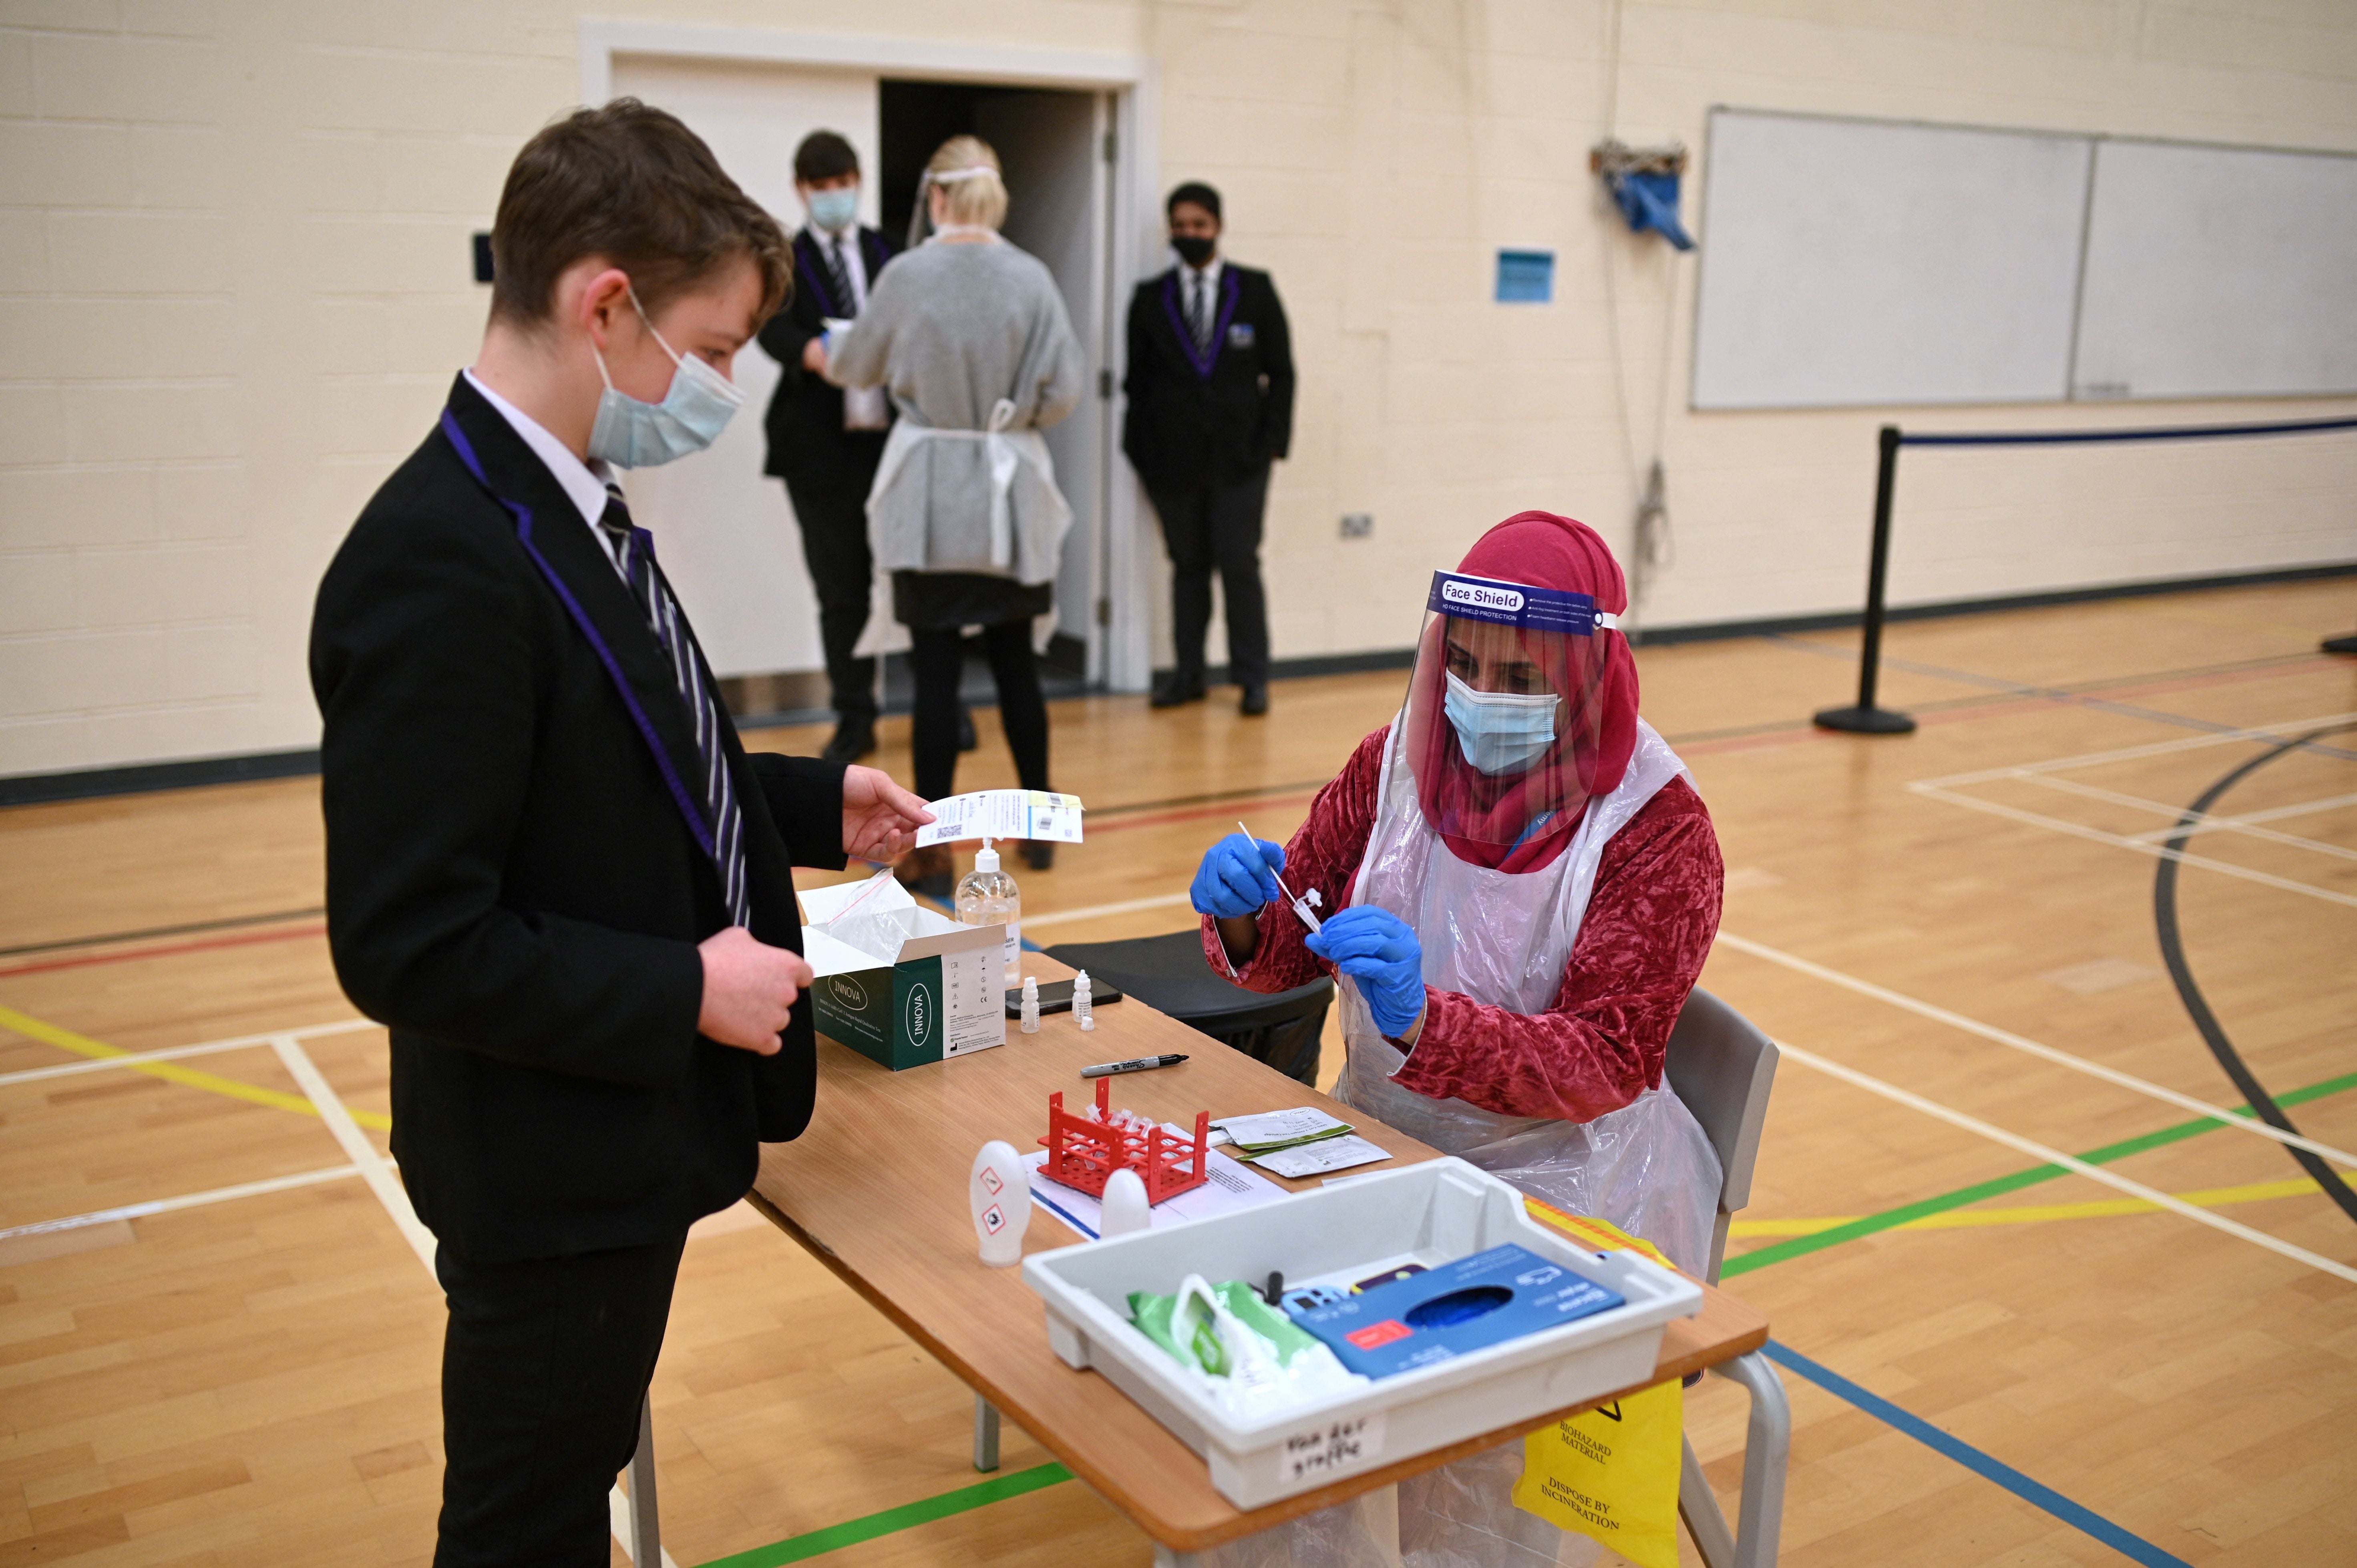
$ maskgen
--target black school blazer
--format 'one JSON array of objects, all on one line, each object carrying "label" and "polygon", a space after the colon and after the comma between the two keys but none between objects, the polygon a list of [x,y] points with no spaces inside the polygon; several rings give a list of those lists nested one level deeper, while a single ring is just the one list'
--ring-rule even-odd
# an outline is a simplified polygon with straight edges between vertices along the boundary
[{"label": "black school blazer", "polygon": [[1200,357],[1184,325],[1183,298],[1175,267],[1138,285],[1128,313],[1124,451],[1148,489],[1188,489],[1242,481],[1288,453],[1296,379],[1286,318],[1267,273],[1224,263],[1211,354]]},{"label": "black school blazer", "polygon": [[[795,284],[788,305],[761,328],[758,341],[780,366],[780,377],[764,415],[767,447],[764,471],[770,476],[820,483],[852,478],[865,488],[881,451],[886,431],[845,431],[843,390],[802,368],[802,356],[808,342],[823,334],[824,318],[844,317],[849,303],[833,299],[834,281],[807,227],[794,235]],[[871,295],[879,274],[898,251],[877,229],[858,229],[857,241]]]},{"label": "black school blazer", "polygon": [[[359,1009],[391,1027],[393,1150],[420,1219],[456,1252],[490,1262],[655,1242],[741,1197],[754,1179],[759,1142],[791,1139],[808,1123],[814,1095],[814,1039],[807,997],[797,1003],[780,1053],[763,1059],[700,1036],[701,940],[729,924],[716,872],[691,829],[673,779],[700,810],[693,726],[658,640],[570,498],[502,417],[461,376],[436,430],[376,493],[350,532],[320,585],[311,632],[310,673],[321,714],[329,941],[339,981]],[[791,865],[841,867],[841,766],[743,751],[732,729],[723,736],[743,806],[753,934],[800,950]]]}]

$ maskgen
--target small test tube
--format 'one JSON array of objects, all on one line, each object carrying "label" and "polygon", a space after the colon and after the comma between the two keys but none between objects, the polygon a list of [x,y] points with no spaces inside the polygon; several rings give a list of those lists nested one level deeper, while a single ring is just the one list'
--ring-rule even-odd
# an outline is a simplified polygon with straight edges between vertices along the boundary
[{"label": "small test tube", "polygon": [[1073,982],[1072,1006],[1081,1032],[1093,1031],[1092,995],[1091,982],[1086,970],[1081,970]]},{"label": "small test tube", "polygon": [[1040,1029],[1040,999],[1036,977],[1027,976],[1023,982],[1020,1004],[1020,1028],[1023,1033],[1038,1033]]}]

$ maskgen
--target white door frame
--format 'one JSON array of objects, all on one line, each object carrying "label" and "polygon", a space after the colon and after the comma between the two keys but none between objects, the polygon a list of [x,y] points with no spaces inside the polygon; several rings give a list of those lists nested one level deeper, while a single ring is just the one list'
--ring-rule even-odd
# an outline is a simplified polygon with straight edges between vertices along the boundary
[{"label": "white door frame", "polygon": [[1125,368],[1125,333],[1122,314],[1143,262],[1159,252],[1164,237],[1154,171],[1158,171],[1158,71],[1151,57],[1106,51],[694,25],[584,19],[577,24],[582,101],[597,105],[610,99],[617,55],[856,69],[897,77],[1095,91],[1112,98],[1114,147],[1107,207],[1112,233],[1107,265],[1107,307],[1094,360],[1110,371],[1114,394],[1101,403],[1104,482],[1101,504],[1105,603],[1098,617],[1103,641],[1092,650],[1092,674],[1114,691],[1142,692],[1149,684],[1151,605],[1154,585],[1152,539],[1139,528],[1146,503],[1134,476],[1119,457],[1120,382]]}]

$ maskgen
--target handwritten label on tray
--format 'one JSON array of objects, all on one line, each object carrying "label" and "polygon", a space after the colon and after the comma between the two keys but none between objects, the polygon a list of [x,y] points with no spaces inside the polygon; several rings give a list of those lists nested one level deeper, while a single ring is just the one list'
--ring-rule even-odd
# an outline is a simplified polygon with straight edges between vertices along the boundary
[{"label": "handwritten label on tray", "polygon": [[1385,1413],[1376,1412],[1332,1422],[1288,1434],[1277,1451],[1278,1479],[1287,1485],[1334,1478],[1379,1458],[1384,1447]]}]

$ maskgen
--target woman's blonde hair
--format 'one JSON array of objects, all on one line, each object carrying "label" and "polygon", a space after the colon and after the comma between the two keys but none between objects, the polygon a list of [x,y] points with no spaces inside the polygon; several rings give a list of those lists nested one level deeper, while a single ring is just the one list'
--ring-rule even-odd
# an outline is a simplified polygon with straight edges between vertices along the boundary
[{"label": "woman's blonde hair", "polygon": [[946,199],[948,220],[952,224],[999,229],[1007,212],[1008,196],[1001,176],[1001,165],[994,148],[978,137],[963,134],[944,141],[925,167],[929,181],[942,189]]}]

